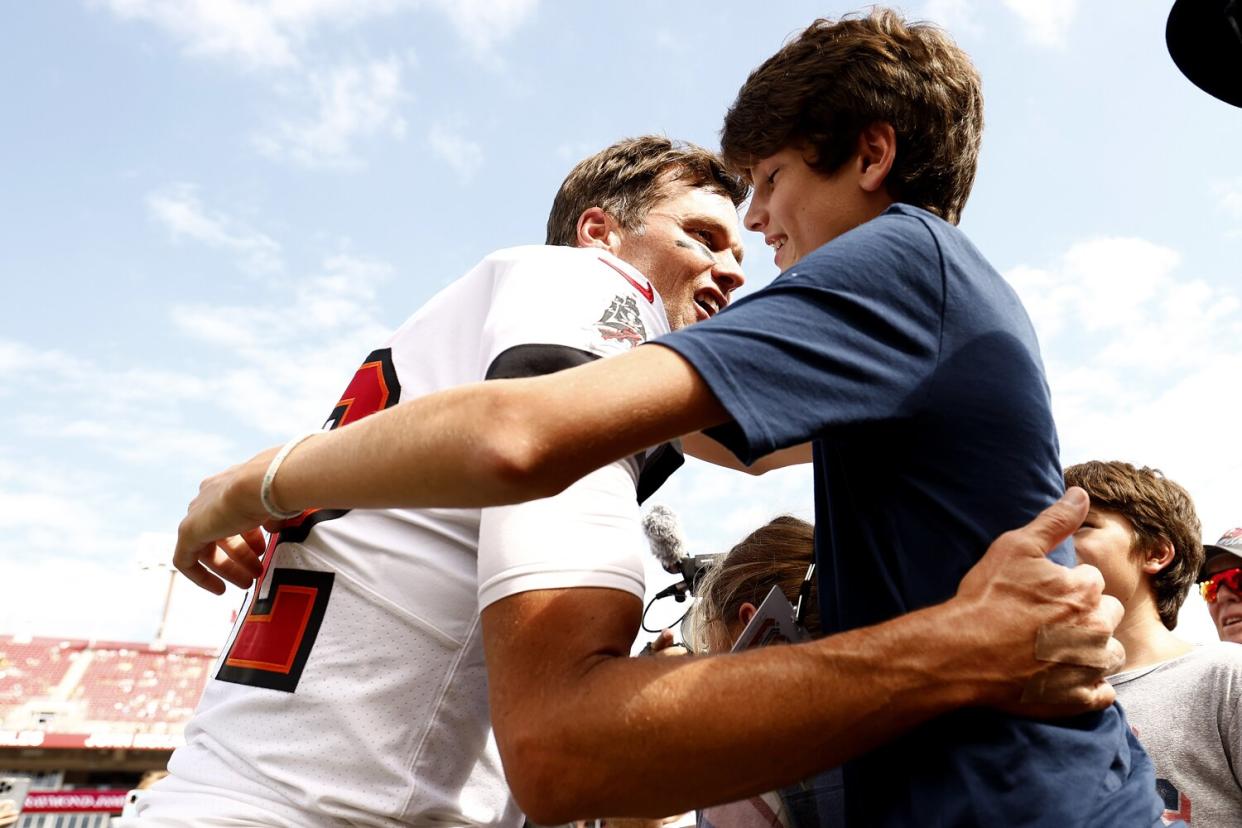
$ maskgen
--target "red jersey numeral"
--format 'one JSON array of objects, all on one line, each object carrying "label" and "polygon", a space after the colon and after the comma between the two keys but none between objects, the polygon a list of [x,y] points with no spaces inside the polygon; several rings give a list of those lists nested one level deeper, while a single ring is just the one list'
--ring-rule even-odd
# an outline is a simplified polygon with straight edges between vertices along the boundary
[{"label": "red jersey numeral", "polygon": [[[280,542],[303,542],[315,525],[347,515],[348,510],[309,510],[293,520],[287,521],[279,532],[271,537],[265,555],[264,572],[250,597],[250,605],[215,677],[220,680],[289,692],[295,691],[325,615],[335,573],[272,567],[275,548]],[[371,353],[357,371],[325,424],[325,428],[334,430],[399,402],[400,388],[389,348]],[[261,588],[265,584],[267,597],[260,599]]]}]

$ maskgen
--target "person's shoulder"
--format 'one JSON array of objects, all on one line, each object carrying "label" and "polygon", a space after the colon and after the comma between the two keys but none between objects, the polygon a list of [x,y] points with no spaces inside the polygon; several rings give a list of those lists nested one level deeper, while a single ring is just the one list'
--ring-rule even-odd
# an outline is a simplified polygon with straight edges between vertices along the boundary
[{"label": "person's shoulder", "polygon": [[858,229],[890,239],[895,242],[911,245],[923,245],[934,242],[938,236],[947,236],[960,235],[961,231],[938,216],[924,209],[906,203],[896,202],[873,220],[862,225]]},{"label": "person's shoulder", "polygon": [[600,254],[607,255],[606,251],[590,248],[584,248],[554,245],[520,245],[498,249],[485,256],[482,262],[496,266],[512,266],[533,263],[545,265],[573,267],[582,265],[600,258]]},{"label": "person's shoulder", "polygon": [[1219,641],[1197,646],[1190,654],[1198,661],[1212,665],[1220,671],[1232,673],[1242,677],[1242,644],[1223,641]]},{"label": "person's shoulder", "polygon": [[551,275],[564,274],[580,278],[598,275],[616,279],[621,276],[629,283],[639,282],[641,288],[649,285],[647,278],[627,262],[604,249],[592,247],[576,247],[553,245],[525,245],[499,249],[487,255],[482,263],[496,268],[521,272],[539,272]]},{"label": "person's shoulder", "polygon": [[843,234],[838,240],[854,243],[881,243],[887,246],[906,247],[925,247],[934,243],[937,232],[956,231],[953,227],[929,212],[905,203],[898,202],[889,206],[881,214]]},{"label": "person's shoulder", "polygon": [[1242,692],[1242,645],[1229,642],[1213,642],[1199,645],[1182,655],[1156,666],[1159,671],[1178,675],[1178,682],[1190,680],[1197,684],[1222,686],[1228,688],[1235,688],[1235,692]]},{"label": "person's shoulder", "polygon": [[980,255],[973,244],[960,227],[925,209],[903,203],[895,203],[881,217],[880,227],[886,232],[898,237],[911,246],[933,246],[938,257],[956,259],[961,257],[972,258]]}]

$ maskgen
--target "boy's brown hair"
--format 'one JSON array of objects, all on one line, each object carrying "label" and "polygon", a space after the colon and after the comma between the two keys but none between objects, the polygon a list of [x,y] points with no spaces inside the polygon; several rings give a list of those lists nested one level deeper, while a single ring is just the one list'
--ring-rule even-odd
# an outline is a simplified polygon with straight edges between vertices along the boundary
[{"label": "boy's brown hair", "polygon": [[749,193],[749,185],[741,178],[728,171],[719,155],[696,145],[659,136],[642,136],[622,140],[578,163],[565,179],[555,197],[548,219],[545,243],[549,245],[576,246],[577,220],[590,207],[600,207],[628,231],[640,228],[649,209],[666,194],[667,185],[678,180],[729,198],[735,207],[740,205]]},{"label": "boy's brown hair", "polygon": [[1139,468],[1121,461],[1091,461],[1068,467],[1064,472],[1066,486],[1079,486],[1088,493],[1093,506],[1116,512],[1127,518],[1133,527],[1135,536],[1131,551],[1139,559],[1166,540],[1174,547],[1173,561],[1150,578],[1161,620],[1170,631],[1176,626],[1178,612],[1204,561],[1200,522],[1188,492],[1157,469],[1146,467]]},{"label": "boy's brown hair", "polygon": [[894,128],[897,141],[896,158],[885,183],[890,197],[923,208],[956,225],[973,185],[983,125],[983,103],[980,78],[968,56],[940,29],[930,23],[907,23],[892,9],[876,8],[867,16],[848,16],[838,21],[818,19],[751,74],[726,115],[721,142],[724,159],[734,169],[743,170],[787,147],[803,147],[810,165],[825,175],[836,171],[856,152],[859,133],[873,123],[886,122]]},{"label": "boy's brown hair", "polygon": [[[706,575],[696,591],[697,601],[694,607],[693,627],[699,639],[696,648],[727,652],[732,636],[741,632],[739,612],[743,604],[748,602],[758,607],[773,586],[778,586],[792,604],[796,604],[801,586],[813,557],[813,525],[796,517],[780,516],[755,530],[732,548]],[[804,627],[818,633],[820,620],[816,589],[812,588],[803,617]]]}]

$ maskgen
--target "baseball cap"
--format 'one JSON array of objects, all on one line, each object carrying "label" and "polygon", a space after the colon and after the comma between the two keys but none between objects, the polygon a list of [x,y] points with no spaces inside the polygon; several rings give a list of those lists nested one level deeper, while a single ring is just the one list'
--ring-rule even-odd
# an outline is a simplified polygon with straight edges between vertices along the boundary
[{"label": "baseball cap", "polygon": [[1199,581],[1208,579],[1207,563],[1215,557],[1223,553],[1230,554],[1242,559],[1242,526],[1228,531],[1214,544],[1204,544],[1205,561],[1199,575]]}]

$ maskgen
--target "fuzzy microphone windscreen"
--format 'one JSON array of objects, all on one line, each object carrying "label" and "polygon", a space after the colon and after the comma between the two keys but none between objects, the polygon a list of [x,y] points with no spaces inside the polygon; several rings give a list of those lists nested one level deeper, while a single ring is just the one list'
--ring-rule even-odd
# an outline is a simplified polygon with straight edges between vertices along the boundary
[{"label": "fuzzy microphone windscreen", "polygon": [[647,537],[653,554],[668,573],[679,574],[681,561],[686,557],[685,542],[677,516],[672,510],[662,505],[654,505],[644,517],[642,522],[643,530]]}]

